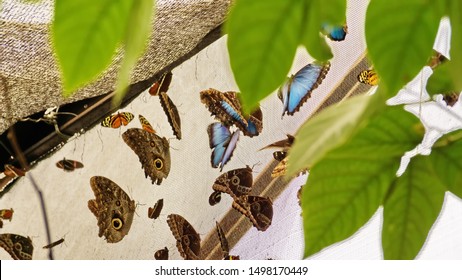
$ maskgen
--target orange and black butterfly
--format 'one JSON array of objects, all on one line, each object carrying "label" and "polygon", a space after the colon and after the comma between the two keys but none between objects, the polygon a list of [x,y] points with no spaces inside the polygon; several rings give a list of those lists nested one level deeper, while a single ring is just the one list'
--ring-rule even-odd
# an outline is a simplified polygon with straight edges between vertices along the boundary
[{"label": "orange and black butterfly", "polygon": [[83,168],[84,166],[82,163],[75,160],[72,160],[64,158],[64,159],[57,162],[56,165],[57,167],[62,169],[65,171],[70,172],[75,170],[76,169]]},{"label": "orange and black butterfly", "polygon": [[133,121],[134,116],[132,113],[126,112],[119,112],[117,113],[109,116],[103,119],[101,123],[102,127],[118,128],[122,126],[126,126],[132,119]]},{"label": "orange and black butterfly", "polygon": [[168,89],[172,79],[172,73],[168,72],[162,76],[160,80],[153,84],[153,86],[148,90],[151,95],[159,96],[160,102],[163,109],[167,117],[169,123],[172,128],[174,134],[179,141],[181,138],[181,120],[176,106],[167,94]]},{"label": "orange and black butterfly", "polygon": [[357,77],[359,82],[372,86],[374,86],[378,85],[379,81],[379,78],[377,74],[374,70],[364,70],[360,72],[360,73]]},{"label": "orange and black butterfly", "polygon": [[139,116],[139,120],[142,126],[142,130],[143,129],[151,133],[156,133],[156,132],[153,128],[152,126],[145,117],[140,114]]}]

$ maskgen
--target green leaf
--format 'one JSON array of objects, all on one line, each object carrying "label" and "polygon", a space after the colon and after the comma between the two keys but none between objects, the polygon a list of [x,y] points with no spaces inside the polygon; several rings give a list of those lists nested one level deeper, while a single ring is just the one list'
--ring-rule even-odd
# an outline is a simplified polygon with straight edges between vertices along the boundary
[{"label": "green leaf", "polygon": [[451,65],[452,61],[448,61],[443,64],[437,67],[429,78],[426,86],[427,90],[431,95],[438,94],[442,94],[451,92],[456,91],[460,91],[462,88],[456,89],[456,86],[453,81],[450,73],[451,69]]},{"label": "green leaf", "polygon": [[432,151],[431,158],[433,165],[438,176],[445,186],[447,190],[458,196],[460,198],[462,198],[462,140],[462,130],[457,131],[444,136],[436,142]]},{"label": "green leaf", "polygon": [[[148,38],[151,32],[152,22],[152,17],[154,13],[154,0],[138,0],[133,2],[133,5],[130,10],[129,24],[127,27],[124,42],[124,55],[118,75],[116,86],[115,95],[113,100],[113,104],[118,107],[127,90],[130,83],[130,75],[139,57],[141,56],[145,49]],[[136,29],[132,27],[136,25]]]},{"label": "green leaf", "polygon": [[422,134],[415,131],[414,127],[418,120],[400,107],[387,107],[381,114],[374,116],[367,125],[360,130],[346,145],[331,151],[311,169],[308,181],[303,191],[302,202],[305,238],[305,257],[313,254],[330,245],[349,237],[368,221],[382,203],[391,183],[395,179],[400,157],[407,151],[415,147],[422,139]]},{"label": "green leaf", "polygon": [[440,1],[416,0],[375,0],[370,2],[366,15],[365,33],[369,55],[380,78],[391,94],[394,94],[417,75],[417,74],[426,63],[432,52],[433,45],[437,32],[440,20],[443,15],[438,3]]},{"label": "green leaf", "polygon": [[450,60],[449,68],[450,68],[449,74],[455,86],[455,89],[462,89],[462,79],[460,79],[460,75],[462,67],[462,2],[457,0],[449,1],[450,8],[449,8],[451,28],[451,37]]},{"label": "green leaf", "polygon": [[296,141],[289,151],[288,168],[287,176],[292,176],[302,169],[311,167],[318,161],[328,152],[346,142],[358,128],[362,121],[367,119],[379,106],[383,106],[385,102],[379,100],[381,95],[379,91],[378,93],[372,96],[365,95],[357,96],[335,105],[330,106],[304,123],[295,135]]},{"label": "green leaf", "polygon": [[58,59],[62,74],[62,78],[65,95],[69,95],[73,91],[91,81],[95,79],[110,63],[116,49],[126,32],[130,12],[130,8],[133,4],[134,0],[102,0],[98,1],[88,0],[72,1],[60,0],[56,0],[54,8],[55,12],[54,19],[52,26],[53,46]]},{"label": "green leaf", "polygon": [[432,226],[441,210],[444,199],[445,192],[445,188],[436,172],[432,154],[428,157],[419,156],[412,159],[404,174],[395,181],[391,192],[384,205],[384,218],[382,232],[382,245],[385,259],[414,259],[422,247]]},{"label": "green leaf", "polygon": [[240,89],[244,108],[247,112],[256,106],[258,102],[281,85],[290,69],[295,52],[300,41],[300,36],[302,29],[302,20],[304,9],[304,1],[294,0],[255,0],[251,1],[237,0],[231,10],[225,28],[228,34],[228,49],[230,57],[230,63],[237,83]]}]

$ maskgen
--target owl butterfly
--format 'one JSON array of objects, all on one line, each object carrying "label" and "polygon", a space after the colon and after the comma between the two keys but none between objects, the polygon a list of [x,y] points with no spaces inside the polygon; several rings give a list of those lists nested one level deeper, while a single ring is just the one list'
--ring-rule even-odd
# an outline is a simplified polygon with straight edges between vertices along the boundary
[{"label": "owl butterfly", "polygon": [[378,85],[379,81],[379,78],[377,74],[374,70],[364,70],[362,71],[361,71],[357,78],[359,82],[372,86],[374,86]]},{"label": "owl butterfly", "polygon": [[96,216],[99,229],[99,237],[104,235],[108,243],[115,243],[121,241],[129,231],[132,223],[135,210],[135,202],[115,183],[109,179],[101,176],[95,176],[90,178],[90,184],[96,198],[88,201],[88,207],[92,213]]},{"label": "owl butterfly", "polygon": [[283,102],[283,111],[282,116],[286,114],[292,115],[297,112],[306,100],[311,97],[311,93],[322,83],[330,68],[330,63],[313,62],[303,67],[294,75],[288,78],[288,79],[278,91],[278,98]]},{"label": "owl butterfly", "polygon": [[172,128],[174,134],[179,141],[181,138],[181,120],[176,106],[167,94],[168,89],[172,79],[172,73],[168,72],[162,76],[160,80],[155,83],[149,90],[149,93],[152,95],[159,96],[160,102],[163,109],[167,117],[169,123]]},{"label": "owl butterfly", "polygon": [[253,181],[252,170],[248,165],[246,168],[243,168],[231,170],[219,176],[215,181],[212,188],[215,192],[221,192],[229,194],[235,201],[240,197],[249,194],[252,188]]},{"label": "owl butterfly", "polygon": [[167,247],[163,248],[165,249],[161,249],[155,252],[154,256],[156,260],[168,260],[169,258],[169,251]]},{"label": "owl butterfly", "polygon": [[167,222],[173,235],[177,241],[177,248],[181,256],[186,260],[199,260],[201,252],[200,245],[201,240],[199,235],[189,222],[181,216],[176,214],[169,214],[167,220]]},{"label": "owl butterfly", "polygon": [[446,57],[437,51],[434,50],[432,55],[429,60],[427,64],[429,66],[433,69],[434,69],[441,64],[447,61],[448,60],[447,57]]},{"label": "owl butterfly", "polygon": [[139,120],[142,126],[142,130],[143,129],[151,133],[156,133],[156,132],[153,128],[152,126],[145,117],[140,114],[139,116]]},{"label": "owl butterfly", "polygon": [[221,172],[224,166],[231,158],[234,150],[236,146],[239,139],[239,128],[232,134],[229,130],[229,128],[220,123],[213,123],[208,126],[207,130],[209,138],[209,145],[211,149],[213,149],[211,156],[211,164],[213,168],[220,167]]},{"label": "owl butterfly", "polygon": [[152,219],[157,219],[159,216],[163,207],[163,199],[159,199],[152,208],[150,206],[148,209],[148,217]]},{"label": "owl butterfly", "polygon": [[74,169],[82,168],[85,166],[80,162],[74,160],[70,160],[65,158],[62,160],[57,162],[56,165],[57,167],[62,169],[65,171],[70,172],[76,170]]},{"label": "owl butterfly", "polygon": [[289,134],[287,134],[287,139],[282,139],[284,140],[277,141],[262,148],[260,150],[271,148],[278,148],[289,149],[293,144],[295,140],[295,137]]},{"label": "owl butterfly", "polygon": [[335,26],[326,23],[322,25],[322,33],[326,35],[330,40],[337,41],[343,41],[348,33],[348,29],[346,24],[342,26]]},{"label": "owl butterfly", "polygon": [[163,179],[168,177],[171,161],[170,157],[169,144],[165,137],[161,138],[157,134],[151,133],[145,130],[137,128],[130,128],[122,134],[122,137],[125,142],[135,153],[138,156],[144,170],[146,178],[148,175],[153,183],[160,185]]},{"label": "owl butterfly", "polygon": [[216,222],[216,229],[218,237],[220,241],[221,248],[223,253],[223,260],[239,260],[240,258],[239,256],[229,255],[229,246],[224,232],[220,226],[218,222]]},{"label": "owl butterfly", "polygon": [[117,128],[121,127],[122,125],[125,126],[132,120],[133,120],[134,116],[132,113],[127,112],[123,112],[119,113],[120,112],[117,113],[109,116],[103,119],[104,120],[100,123],[104,127],[108,127],[116,129]]},{"label": "owl butterfly", "polygon": [[0,247],[4,248],[11,256],[14,260],[31,260],[34,248],[30,237],[22,237],[24,236],[8,233],[0,234]]},{"label": "owl butterfly", "polygon": [[232,207],[238,211],[242,214],[246,216],[259,231],[265,231],[271,224],[273,215],[273,211],[272,202],[270,198],[266,198],[257,196],[244,196],[239,199],[234,201],[233,202]]},{"label": "owl butterfly", "polygon": [[251,137],[259,135],[261,132],[263,127],[262,116],[262,112],[260,108],[258,108],[247,117],[243,114],[237,92],[221,92],[212,88],[200,92],[200,99],[206,106],[211,113],[213,115],[226,126],[236,125],[243,133],[245,135]]}]

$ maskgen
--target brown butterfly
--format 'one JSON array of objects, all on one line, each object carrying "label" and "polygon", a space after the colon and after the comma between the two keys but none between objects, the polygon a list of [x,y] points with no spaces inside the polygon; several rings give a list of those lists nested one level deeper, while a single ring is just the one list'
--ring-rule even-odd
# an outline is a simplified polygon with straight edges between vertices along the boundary
[{"label": "brown butterfly", "polygon": [[169,251],[167,247],[163,248],[165,249],[161,249],[155,252],[154,256],[156,260],[168,260],[169,258]]},{"label": "brown butterfly", "polygon": [[447,57],[446,57],[437,51],[434,50],[432,55],[429,60],[427,64],[429,66],[433,69],[434,69],[441,64],[447,61],[448,60]]},{"label": "brown butterfly", "polygon": [[228,242],[224,233],[218,222],[216,222],[216,229],[218,237],[219,237],[221,248],[223,252],[223,259],[226,260],[239,260],[240,258],[239,256],[229,255],[229,247]]},{"label": "brown butterfly", "polygon": [[226,92],[221,92],[215,89],[211,88],[200,92],[200,99],[206,106],[211,113],[213,115],[225,126],[235,125],[242,131],[244,135],[251,137],[259,135],[262,131],[263,125],[262,119],[263,119],[261,108],[258,108],[248,116],[245,116],[242,111],[241,105],[238,97],[238,93],[230,91]]},{"label": "brown butterfly", "polygon": [[246,168],[242,168],[231,170],[219,176],[215,181],[212,188],[215,192],[223,192],[228,194],[235,200],[242,196],[250,193],[252,186],[253,182],[252,169],[247,165]]},{"label": "brown butterfly", "polygon": [[48,249],[56,246],[64,242],[65,241],[64,238],[62,238],[58,240],[47,245],[43,246],[43,249]]},{"label": "brown butterfly", "polygon": [[240,212],[248,218],[259,231],[265,231],[271,224],[273,215],[273,211],[272,202],[270,198],[266,198],[257,196],[244,196],[237,200],[233,201],[232,207]]},{"label": "brown butterfly", "polygon": [[180,254],[185,260],[197,260],[201,259],[200,255],[201,253],[200,244],[201,240],[199,235],[189,222],[181,216],[176,214],[169,214],[167,220],[167,222],[173,235],[177,241],[177,247]]},{"label": "brown butterfly", "polygon": [[90,178],[90,184],[96,198],[88,201],[88,207],[98,220],[97,224],[99,228],[99,237],[104,235],[108,243],[116,243],[123,239],[128,233],[132,223],[135,210],[135,202],[115,183],[109,179],[101,176],[95,176]]},{"label": "brown butterfly", "polygon": [[126,126],[132,119],[133,121],[134,115],[131,113],[127,112],[123,112],[119,113],[120,112],[117,113],[109,116],[103,119],[101,123],[102,127],[118,128],[122,126]]},{"label": "brown butterfly", "polygon": [[33,252],[34,247],[33,246],[32,241],[29,236],[27,238],[23,236],[10,233],[0,234],[0,247],[4,248],[11,256],[14,260],[31,260]]},{"label": "brown butterfly", "polygon": [[159,199],[152,208],[150,206],[148,209],[148,217],[152,219],[156,219],[158,218],[163,207],[163,199]]},{"label": "brown butterfly", "polygon": [[122,134],[122,137],[125,142],[135,153],[138,157],[144,170],[146,178],[148,175],[153,183],[160,185],[163,179],[168,177],[171,161],[170,157],[169,144],[165,137],[161,138],[157,134],[151,133],[145,130],[137,128],[130,128]]},{"label": "brown butterfly", "polygon": [[176,106],[167,94],[168,89],[172,79],[172,73],[168,72],[162,76],[160,80],[155,83],[150,89],[149,92],[151,95],[155,95],[159,96],[160,102],[163,109],[167,117],[169,123],[172,128],[174,134],[179,141],[181,138],[181,120]]},{"label": "brown butterfly", "polygon": [[145,117],[140,114],[139,116],[139,120],[142,126],[142,130],[143,129],[151,133],[156,133],[156,132],[153,128],[152,126]]},{"label": "brown butterfly", "polygon": [[84,166],[82,163],[75,160],[72,160],[64,158],[63,160],[57,162],[56,165],[57,167],[62,169],[65,171],[69,172],[74,171],[74,170],[79,168],[83,168]]}]

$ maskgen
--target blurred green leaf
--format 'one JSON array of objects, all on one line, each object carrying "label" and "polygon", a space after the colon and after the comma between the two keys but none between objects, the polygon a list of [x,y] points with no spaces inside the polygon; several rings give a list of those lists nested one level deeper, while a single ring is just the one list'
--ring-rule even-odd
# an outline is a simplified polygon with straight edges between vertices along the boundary
[{"label": "blurred green leaf", "polygon": [[228,48],[231,66],[236,81],[241,92],[244,110],[250,112],[264,98],[276,89],[283,83],[290,68],[297,48],[301,44],[305,44],[312,56],[319,60],[327,60],[333,56],[320,34],[321,22],[328,21],[334,24],[343,20],[344,24],[346,0],[331,0],[333,6],[340,9],[328,9],[325,5],[321,5],[322,0],[256,0],[250,1],[236,0],[229,14],[225,29],[228,34]]},{"label": "blurred green leaf", "polygon": [[98,1],[88,0],[72,1],[60,0],[56,0],[54,8],[55,12],[52,30],[53,45],[60,67],[62,74],[62,79],[65,95],[69,95],[78,88],[97,78],[104,69],[109,65],[117,47],[120,43],[125,35],[132,5],[137,1],[131,0],[102,0]]},{"label": "blurred green leaf", "polygon": [[127,27],[124,42],[124,55],[118,75],[116,86],[115,95],[112,103],[117,107],[123,98],[130,83],[130,75],[138,59],[142,54],[144,52],[148,38],[151,32],[152,22],[152,18],[154,14],[154,0],[138,0],[133,2],[133,5],[130,10],[129,24]]},{"label": "blurred green leaf", "polygon": [[312,166],[331,150],[345,143],[357,130],[363,120],[367,120],[370,115],[379,107],[385,104],[380,98],[381,94],[379,92],[373,96],[366,95],[356,96],[338,104],[333,105],[311,118],[303,124],[295,135],[296,141],[289,151],[288,170],[287,175],[291,176],[297,173],[301,170]]},{"label": "blurred green leaf", "polygon": [[461,68],[462,70],[462,1],[458,0],[449,0],[450,6],[449,11],[451,27],[451,41],[450,56],[450,60],[448,64],[449,71],[449,75],[454,85],[454,89],[462,89]]},{"label": "blurred green leaf", "polygon": [[451,92],[456,91],[460,91],[462,88],[458,90],[456,89],[456,85],[454,84],[450,74],[451,68],[451,60],[441,65],[436,68],[431,76],[430,76],[426,85],[426,88],[429,94],[433,95],[436,94],[442,94]]},{"label": "blurred green leaf", "polygon": [[404,152],[413,148],[421,141],[423,134],[413,128],[419,122],[417,118],[405,111],[400,107],[388,107],[380,114],[372,117],[369,123],[364,127],[346,144],[331,151],[311,169],[308,181],[303,191],[302,204],[305,238],[305,257],[318,252],[324,248],[349,237],[368,221],[382,203],[391,184],[395,180],[400,158]]},{"label": "blurred green leaf", "polygon": [[366,15],[366,25],[365,32],[367,45],[369,54],[375,69],[379,75],[382,83],[387,87],[390,93],[394,95],[397,91],[414,78],[426,63],[432,52],[433,45],[437,32],[440,21],[443,15],[439,1],[417,0],[375,0],[370,2]]}]

